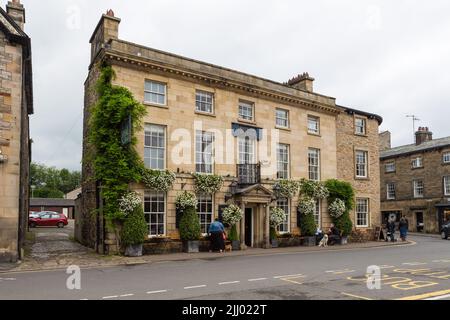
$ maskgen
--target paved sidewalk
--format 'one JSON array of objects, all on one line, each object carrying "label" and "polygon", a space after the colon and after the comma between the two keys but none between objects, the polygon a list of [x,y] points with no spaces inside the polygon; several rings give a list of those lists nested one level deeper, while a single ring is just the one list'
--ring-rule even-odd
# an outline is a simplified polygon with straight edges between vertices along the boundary
[{"label": "paved sidewalk", "polygon": [[21,264],[13,265],[0,265],[0,273],[36,271],[64,269],[71,265],[76,265],[82,268],[108,267],[125,265],[148,264],[162,262],[197,260],[213,260],[218,258],[244,256],[254,256],[319,252],[330,251],[355,250],[359,249],[407,245],[414,245],[414,242],[400,242],[392,243],[382,242],[355,243],[342,246],[331,246],[326,248],[312,247],[297,247],[266,249],[258,249],[254,248],[243,251],[238,251],[222,253],[213,253],[205,252],[193,254],[182,253],[158,255],[150,255],[136,258],[132,258],[120,256],[105,256],[99,255],[91,250],[87,250],[75,253],[65,253],[55,256],[50,256],[46,259],[36,259],[30,256],[24,259]]},{"label": "paved sidewalk", "polygon": [[439,234],[424,233],[416,232],[408,232],[408,236],[413,236],[428,237],[437,238],[441,238],[441,235]]}]

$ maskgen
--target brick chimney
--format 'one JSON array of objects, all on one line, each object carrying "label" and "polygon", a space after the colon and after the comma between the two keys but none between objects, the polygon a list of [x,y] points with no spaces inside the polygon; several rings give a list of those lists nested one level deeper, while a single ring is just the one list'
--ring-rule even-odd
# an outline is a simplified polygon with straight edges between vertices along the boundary
[{"label": "brick chimney", "polygon": [[102,48],[112,39],[118,39],[119,31],[119,25],[122,19],[115,17],[113,10],[109,9],[106,14],[103,14],[90,40],[91,46],[91,63],[95,57]]},{"label": "brick chimney", "polygon": [[416,145],[420,145],[425,142],[433,140],[432,139],[433,133],[429,131],[429,128],[427,127],[419,127],[419,128],[415,135],[416,135]]},{"label": "brick chimney", "polygon": [[25,11],[24,7],[20,2],[20,0],[11,0],[13,1],[8,1],[6,8],[7,10],[7,14],[11,17],[12,17],[14,21],[18,24],[21,29],[24,30],[25,18]]},{"label": "brick chimney", "polygon": [[297,76],[289,80],[286,84],[300,90],[311,92],[313,92],[313,83],[315,79],[311,77],[310,77],[308,73],[304,73],[302,74]]},{"label": "brick chimney", "polygon": [[386,131],[379,133],[379,139],[380,151],[385,151],[391,149],[391,132],[389,131]]}]

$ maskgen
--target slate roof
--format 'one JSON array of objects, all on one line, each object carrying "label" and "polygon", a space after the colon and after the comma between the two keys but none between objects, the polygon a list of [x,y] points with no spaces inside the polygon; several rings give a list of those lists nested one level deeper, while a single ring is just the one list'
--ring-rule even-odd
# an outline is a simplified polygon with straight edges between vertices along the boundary
[{"label": "slate roof", "polygon": [[402,146],[383,151],[379,154],[381,159],[385,159],[400,156],[404,156],[413,154],[421,152],[428,151],[445,147],[450,147],[450,137],[441,138],[425,142],[419,145],[418,146],[414,144]]}]

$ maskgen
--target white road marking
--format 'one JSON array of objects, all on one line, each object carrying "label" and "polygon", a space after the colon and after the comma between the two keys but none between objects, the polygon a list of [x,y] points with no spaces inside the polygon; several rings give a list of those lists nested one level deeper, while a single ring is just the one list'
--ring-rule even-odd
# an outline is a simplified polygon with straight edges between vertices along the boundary
[{"label": "white road marking", "polygon": [[415,266],[421,265],[425,265],[428,263],[420,262],[409,262],[405,263],[402,263],[402,265]]},{"label": "white road marking", "polygon": [[267,278],[257,278],[255,279],[249,279],[248,281],[250,282],[263,281],[267,280]]},{"label": "white road marking", "polygon": [[450,260],[446,259],[441,259],[443,260],[434,260],[431,262],[436,263],[445,263],[450,262]]},{"label": "white road marking", "polygon": [[167,290],[160,290],[156,291],[150,291],[146,293],[148,294],[154,294],[165,293],[169,291]]},{"label": "white road marking", "polygon": [[277,279],[287,278],[296,277],[301,277],[304,275],[300,274],[292,274],[290,275],[275,276],[272,278]]},{"label": "white road marking", "polygon": [[351,273],[355,272],[355,270],[345,269],[341,270],[334,270],[326,271],[326,273],[329,273],[337,275],[342,274]]},{"label": "white road marking", "polygon": [[440,300],[448,298],[450,298],[450,294],[445,295],[436,297],[435,297],[424,299],[427,300]]},{"label": "white road marking", "polygon": [[207,286],[205,285],[197,285],[199,286],[194,286],[184,287],[184,290],[188,290],[192,289],[203,288]]},{"label": "white road marking", "polygon": [[395,268],[395,266],[387,265],[383,265],[379,266],[380,269],[384,269]]},{"label": "white road marking", "polygon": [[241,282],[239,281],[232,281],[228,282],[222,282],[217,285],[224,285],[237,284]]},{"label": "white road marking", "polygon": [[16,281],[16,278],[0,278],[0,281]]},{"label": "white road marking", "polygon": [[118,296],[116,295],[114,296],[108,296],[101,298],[106,300],[107,299],[111,299],[118,298]]},{"label": "white road marking", "polygon": [[120,297],[130,297],[135,295],[133,294],[122,294],[124,295],[120,295]]}]

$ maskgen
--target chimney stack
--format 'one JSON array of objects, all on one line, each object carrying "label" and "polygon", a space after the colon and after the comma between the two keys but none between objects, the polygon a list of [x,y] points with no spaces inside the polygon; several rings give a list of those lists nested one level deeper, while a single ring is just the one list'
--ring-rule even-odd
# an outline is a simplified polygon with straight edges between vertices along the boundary
[{"label": "chimney stack", "polygon": [[101,49],[112,39],[118,39],[119,33],[119,25],[122,20],[116,17],[113,10],[109,9],[105,14],[103,14],[90,40],[91,46],[91,62]]},{"label": "chimney stack", "polygon": [[391,149],[391,132],[389,131],[385,131],[380,133],[379,134],[379,138],[380,144],[379,142],[380,147],[380,151],[385,151]]},{"label": "chimney stack", "polygon": [[433,140],[432,139],[433,133],[429,131],[429,128],[427,127],[419,127],[419,128],[415,135],[416,135],[416,145],[420,145],[425,142]]},{"label": "chimney stack", "polygon": [[297,89],[309,92],[313,92],[313,82],[316,80],[308,75],[310,74],[306,73],[306,72],[293,78],[288,81],[287,84],[288,85]]},{"label": "chimney stack", "polygon": [[6,7],[7,11],[7,13],[19,26],[22,30],[24,30],[25,18],[25,11],[24,7],[20,2],[20,0],[11,0],[13,1],[8,1],[8,3]]}]

